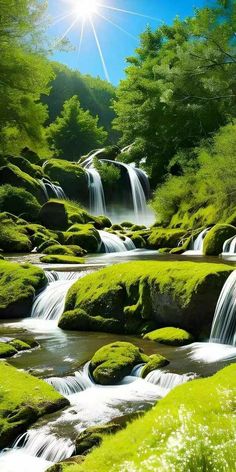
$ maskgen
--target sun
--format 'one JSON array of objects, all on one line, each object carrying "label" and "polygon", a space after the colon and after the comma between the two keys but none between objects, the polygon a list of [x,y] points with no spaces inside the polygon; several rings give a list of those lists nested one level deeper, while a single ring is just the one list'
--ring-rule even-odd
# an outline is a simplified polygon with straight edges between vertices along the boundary
[{"label": "sun", "polygon": [[75,0],[75,11],[78,17],[81,17],[85,19],[88,18],[97,12],[98,6],[97,1],[95,0]]}]

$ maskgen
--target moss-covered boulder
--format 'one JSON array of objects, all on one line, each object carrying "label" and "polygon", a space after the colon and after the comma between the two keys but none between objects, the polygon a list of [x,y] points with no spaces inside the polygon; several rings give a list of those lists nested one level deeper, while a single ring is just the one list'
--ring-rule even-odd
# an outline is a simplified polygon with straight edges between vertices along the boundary
[{"label": "moss-covered boulder", "polygon": [[139,348],[128,342],[117,342],[103,346],[97,351],[92,358],[90,364],[90,371],[96,383],[104,385],[111,385],[120,382],[125,376],[130,374],[134,366],[143,362],[147,362],[149,358],[141,352]]},{"label": "moss-covered boulder", "polygon": [[147,245],[149,249],[159,249],[164,247],[164,248],[168,247],[169,248],[176,248],[184,237],[186,236],[186,231],[181,229],[175,229],[157,228],[153,228],[150,235],[147,240]]},{"label": "moss-covered boulder", "polygon": [[59,322],[59,327],[62,329],[76,330],[83,331],[104,332],[111,333],[122,333],[123,329],[121,325],[119,320],[114,317],[109,318],[105,318],[101,316],[92,316],[88,314],[82,309],[81,310],[79,307],[74,310],[72,310],[65,312]]},{"label": "moss-covered boulder", "polygon": [[25,228],[16,224],[8,213],[0,213],[0,249],[7,253],[26,253],[30,252],[32,248],[32,244]]},{"label": "moss-covered boulder", "polygon": [[161,400],[144,416],[128,425],[126,429],[104,439],[101,446],[87,455],[84,462],[71,469],[65,465],[63,472],[92,472],[141,471],[179,471],[183,472],[192,471],[235,471],[236,453],[234,445],[235,437],[235,422],[236,372],[236,364],[232,364],[209,378],[193,380],[177,387]]},{"label": "moss-covered boulder", "polygon": [[69,404],[68,400],[64,398],[47,383],[24,372],[20,371],[4,362],[0,362],[0,379],[1,377],[0,392],[1,403],[0,412],[0,449],[10,446],[13,440],[22,433],[34,422],[40,417],[47,413],[51,413],[60,409]]},{"label": "moss-covered boulder", "polygon": [[31,346],[27,343],[26,342],[19,339],[14,339],[11,341],[9,341],[9,344],[14,347],[17,351],[25,351],[31,349]]},{"label": "moss-covered boulder", "polygon": [[76,439],[76,454],[79,455],[86,454],[91,451],[91,449],[100,445],[105,435],[113,434],[122,429],[121,425],[114,423],[109,423],[104,425],[91,427],[87,429],[83,432],[78,435]]},{"label": "moss-covered boulder", "polygon": [[97,253],[101,245],[101,238],[99,233],[92,224],[74,224],[69,228],[67,232],[64,233],[64,240],[67,245],[77,245],[81,247],[90,253]]},{"label": "moss-covered boulder", "polygon": [[44,271],[36,267],[29,264],[23,264],[13,263],[6,261],[0,261],[0,319],[22,318],[30,316],[33,300],[36,292],[46,286],[47,280]]},{"label": "moss-covered boulder", "polygon": [[0,341],[0,358],[6,358],[11,357],[17,353],[17,349],[9,343],[3,342]]},{"label": "moss-covered boulder", "polygon": [[146,247],[146,243],[143,237],[139,234],[134,232],[131,236],[130,234],[130,238],[134,244],[137,249],[147,248]]},{"label": "moss-covered boulder", "polygon": [[69,264],[78,265],[83,264],[85,263],[85,259],[83,258],[70,255],[61,255],[53,254],[51,255],[41,256],[40,258],[40,262],[47,264]]},{"label": "moss-covered boulder", "polygon": [[67,246],[61,245],[55,244],[57,245],[51,245],[45,249],[44,250],[44,254],[49,255],[66,255],[78,257],[84,256],[86,253],[86,251],[80,247],[75,245],[73,246]]},{"label": "moss-covered boulder", "polygon": [[65,160],[57,159],[51,159],[46,162],[44,167],[44,171],[50,178],[50,179],[59,183],[65,192],[68,198],[78,201],[83,205],[87,205],[89,201],[88,178],[85,170],[79,165]]},{"label": "moss-covered boulder", "polygon": [[157,369],[159,369],[168,365],[169,363],[169,361],[163,356],[159,354],[154,354],[149,357],[149,361],[145,364],[141,371],[141,377],[144,378],[151,372]]},{"label": "moss-covered boulder", "polygon": [[76,223],[83,224],[96,221],[96,217],[93,217],[80,207],[79,204],[74,203],[64,200],[51,199],[51,200],[44,204],[41,209],[39,217],[43,225],[47,228],[54,230],[66,230],[72,225]]},{"label": "moss-covered boulder", "polygon": [[167,327],[159,329],[158,329],[146,334],[143,339],[147,339],[150,340],[164,344],[174,346],[181,346],[192,343],[194,339],[192,335],[183,329],[171,327]]},{"label": "moss-covered boulder", "polygon": [[13,164],[9,164],[6,166],[0,167],[0,180],[1,184],[9,184],[14,187],[22,188],[33,195],[40,203],[44,203],[45,199],[44,193],[39,181],[33,177],[29,174],[21,170],[20,168]]},{"label": "moss-covered boulder", "polygon": [[[143,261],[117,265],[100,270],[81,279],[74,284],[69,291],[66,300],[65,311],[60,321],[60,326],[66,329],[80,329],[80,312],[76,323],[77,311],[82,309],[89,318],[100,317],[104,319],[116,319],[120,327],[118,332],[133,333],[139,333],[148,322],[153,322],[157,328],[169,326],[175,326],[186,330],[197,336],[209,336],[210,329],[217,301],[222,288],[233,267],[225,264],[217,264],[190,262]],[[103,331],[102,323],[99,331]],[[83,327],[85,320],[83,316]]]},{"label": "moss-covered boulder", "polygon": [[24,218],[30,221],[34,221],[37,219],[40,209],[40,205],[35,197],[30,193],[23,188],[14,187],[7,184],[0,187],[0,212],[8,212],[13,213],[18,216],[19,215]]},{"label": "moss-covered boulder", "polygon": [[223,245],[226,240],[232,238],[230,237],[236,236],[236,227],[232,226],[233,225],[221,224],[217,224],[208,232],[204,239],[203,246],[203,251],[204,255],[214,256],[221,254],[223,250]]}]

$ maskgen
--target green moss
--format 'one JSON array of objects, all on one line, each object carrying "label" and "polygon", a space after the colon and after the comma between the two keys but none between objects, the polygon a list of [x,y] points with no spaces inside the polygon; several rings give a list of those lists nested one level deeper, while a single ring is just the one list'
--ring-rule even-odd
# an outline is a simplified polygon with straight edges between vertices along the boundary
[{"label": "green moss", "polygon": [[125,228],[129,228],[133,227],[133,223],[126,221],[125,221],[120,224],[121,226],[121,227]]},{"label": "green moss", "polygon": [[1,380],[0,391],[1,404],[0,405],[0,449],[8,446],[18,435],[22,433],[39,417],[47,413],[55,411],[67,405],[68,401],[65,399],[48,384],[42,380],[40,380],[5,363],[1,361],[0,366],[0,376]]},{"label": "green moss", "polygon": [[101,243],[101,239],[99,233],[92,224],[73,224],[69,229],[64,235],[65,243],[69,245],[77,245],[81,247],[87,251],[91,253],[96,253],[99,248]]},{"label": "green moss", "polygon": [[89,198],[88,189],[88,184],[86,171],[79,165],[65,160],[57,159],[51,159],[46,162],[44,169],[45,173],[54,181],[57,181],[62,187],[68,197],[68,198],[79,201],[83,204],[87,203]]},{"label": "green moss", "polygon": [[141,377],[144,378],[151,372],[154,370],[159,369],[169,364],[169,361],[163,356],[159,354],[154,354],[149,357],[149,361],[146,364],[142,369],[141,373]]},{"label": "green moss", "polygon": [[11,357],[17,353],[17,350],[11,345],[7,343],[3,342],[0,341],[0,358],[6,358]]},{"label": "green moss", "polygon": [[14,347],[17,351],[23,351],[31,349],[31,346],[27,343],[24,341],[18,339],[14,339],[8,343],[10,344],[10,345]]},{"label": "green moss", "polygon": [[38,246],[37,251],[38,253],[42,253],[48,248],[52,246],[58,245],[60,243],[56,240],[54,239],[50,239],[48,240],[47,240],[42,243]]},{"label": "green moss", "polygon": [[111,385],[120,382],[125,376],[130,374],[134,366],[145,361],[146,363],[149,358],[143,354],[141,352],[139,348],[130,343],[124,342],[116,342],[102,347],[93,356],[90,363],[90,370],[96,382],[103,385]]},{"label": "green moss", "polygon": [[159,249],[164,247],[173,248],[177,247],[181,240],[186,236],[186,232],[185,230],[177,229],[155,228],[154,227],[150,235],[147,240],[148,248],[153,249]]},{"label": "green moss", "polygon": [[225,264],[166,261],[144,261],[117,265],[100,270],[81,279],[74,284],[68,292],[65,309],[65,313],[62,317],[64,328],[71,329],[69,312],[73,311],[73,326],[77,325],[74,321],[77,309],[83,309],[90,317],[99,316],[105,319],[116,319],[119,324],[119,331],[134,333],[142,330],[142,326],[150,321],[155,323],[155,327],[174,326],[179,327],[197,335],[208,336],[217,302],[221,290],[226,280],[233,268]]},{"label": "green moss", "polygon": [[28,160],[25,158],[21,156],[7,156],[6,158],[6,162],[10,163],[19,168],[24,172],[29,175],[35,178],[39,179],[43,177],[43,173],[42,169],[39,165],[33,164]]},{"label": "green moss", "polygon": [[158,329],[146,334],[143,338],[147,339],[164,344],[175,346],[181,346],[192,343],[193,341],[193,336],[189,333],[183,329],[170,327],[168,327],[164,328]]},{"label": "green moss", "polygon": [[7,213],[0,213],[0,248],[5,252],[12,253],[10,252],[26,253],[31,251],[32,245],[30,239],[27,235],[24,227],[17,225]]},{"label": "green moss", "polygon": [[223,245],[226,240],[234,236],[236,236],[236,227],[235,227],[231,225],[217,224],[208,232],[204,239],[203,247],[203,251],[204,255],[218,255],[222,253],[223,249]]},{"label": "green moss", "polygon": [[121,425],[114,423],[109,423],[104,425],[91,427],[87,429],[79,435],[76,439],[76,454],[80,455],[88,453],[91,449],[100,445],[105,435],[113,434],[122,429]]},{"label": "green moss", "polygon": [[32,221],[36,220],[39,213],[40,207],[39,203],[34,196],[23,188],[18,188],[7,184],[0,187],[0,212],[6,211],[12,213],[16,215],[20,215],[29,220]]},{"label": "green moss", "polygon": [[59,320],[59,326],[61,329],[65,329],[83,331],[103,332],[114,333],[118,333],[122,332],[122,328],[119,321],[114,318],[105,318],[101,316],[91,316],[87,314],[84,310],[77,308],[76,310],[72,310],[64,313],[63,317]]},{"label": "green moss", "polygon": [[69,226],[70,226],[76,223],[81,224],[85,224],[91,222],[95,222],[97,218],[90,215],[84,210],[83,210],[79,204],[65,200],[50,199],[47,203],[45,203],[41,209],[39,217],[43,225],[47,228],[55,230],[67,230]]},{"label": "green moss", "polygon": [[234,446],[235,438],[235,407],[236,385],[236,363],[219,372],[210,378],[194,380],[177,387],[171,392],[143,417],[133,422],[124,430],[111,437],[105,438],[101,446],[90,454],[81,465],[76,465],[70,468],[64,466],[63,472],[94,472],[139,471],[146,472],[151,470],[156,471],[188,472],[203,471],[231,471],[235,470],[236,454]]},{"label": "green moss", "polygon": [[64,255],[75,256],[80,257],[85,255],[86,251],[81,248],[82,247],[76,246],[66,246],[60,245],[56,244],[58,245],[51,245],[44,250],[44,254],[49,255]]},{"label": "green moss", "polygon": [[130,238],[133,242],[136,248],[144,248],[146,247],[146,243],[143,237],[138,234],[133,233],[130,237]]},{"label": "green moss", "polygon": [[0,180],[2,184],[8,184],[12,186],[24,189],[35,197],[41,203],[45,201],[45,198],[43,190],[38,180],[32,177],[27,173],[23,171],[17,166],[12,164],[9,164],[0,168]]},{"label": "green moss", "polygon": [[76,265],[83,264],[85,263],[85,259],[83,258],[67,255],[52,255],[54,254],[40,257],[40,262],[44,263],[53,264],[72,264]]},{"label": "green moss", "polygon": [[41,269],[29,264],[23,264],[13,263],[6,261],[0,261],[0,318],[21,318],[29,316],[31,311],[31,308],[36,291],[41,289],[48,283],[45,275]]},{"label": "green moss", "polygon": [[117,231],[122,230],[122,226],[118,224],[113,224],[111,227],[112,230]]},{"label": "green moss", "polygon": [[145,225],[134,225],[129,229],[132,231],[138,231],[147,229]]}]

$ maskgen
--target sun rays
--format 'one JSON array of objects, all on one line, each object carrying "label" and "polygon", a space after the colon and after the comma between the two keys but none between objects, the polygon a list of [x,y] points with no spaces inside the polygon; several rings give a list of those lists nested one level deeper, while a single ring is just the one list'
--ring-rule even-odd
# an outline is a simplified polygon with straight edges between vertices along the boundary
[{"label": "sun rays", "polygon": [[106,12],[109,14],[113,13],[115,16],[115,20],[120,19],[121,15],[130,15],[155,21],[160,23],[164,22],[161,19],[130,10],[127,10],[110,5],[101,3],[95,0],[60,0],[65,6],[67,12],[54,18],[51,26],[57,25],[72,18],[70,25],[66,29],[57,41],[57,45],[61,43],[68,35],[74,31],[79,30],[78,57],[80,56],[83,44],[84,37],[85,25],[90,27],[93,34],[94,40],[102,65],[104,75],[107,81],[110,81],[109,74],[101,44],[96,30],[95,19],[98,18],[102,21],[104,21],[124,34],[130,37],[135,41],[138,41],[138,38],[124,28],[118,23],[109,17],[106,16]]}]

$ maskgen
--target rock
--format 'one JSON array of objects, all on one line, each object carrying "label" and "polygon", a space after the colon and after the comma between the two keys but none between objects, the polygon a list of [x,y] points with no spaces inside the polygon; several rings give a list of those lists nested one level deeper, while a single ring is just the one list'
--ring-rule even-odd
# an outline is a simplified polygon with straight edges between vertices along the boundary
[{"label": "rock", "polygon": [[7,184],[5,185],[1,185],[0,190],[0,212],[4,211],[10,212],[14,212],[15,215],[19,215],[30,221],[35,221],[39,213],[40,206],[36,198],[29,192],[22,188],[15,187]]},{"label": "rock", "polygon": [[47,247],[44,251],[44,254],[49,255],[66,255],[70,256],[79,257],[84,256],[86,253],[86,251],[80,247],[75,245],[73,246],[66,246],[57,244],[55,245],[51,245]]},{"label": "rock", "polygon": [[11,357],[17,353],[17,350],[11,345],[7,343],[3,342],[0,341],[0,358],[6,358]]},{"label": "rock", "polygon": [[121,425],[114,423],[110,423],[100,426],[90,427],[78,435],[76,439],[76,455],[80,455],[85,454],[91,451],[91,449],[100,445],[104,437],[104,435],[108,435],[113,434],[122,429]]},{"label": "rock", "polygon": [[151,372],[157,369],[159,369],[168,365],[170,363],[169,362],[166,358],[159,354],[154,354],[149,357],[149,360],[143,368],[141,372],[141,377],[144,378]]},{"label": "rock", "polygon": [[18,339],[14,339],[8,343],[10,344],[10,345],[14,347],[17,351],[23,351],[31,349],[31,346],[27,343],[24,341]]},{"label": "rock", "polygon": [[40,257],[40,262],[41,262],[45,264],[71,264],[78,265],[83,264],[85,263],[85,259],[83,258],[67,255],[56,255],[51,254],[53,255],[48,255]]},{"label": "rock", "polygon": [[192,343],[194,340],[193,336],[191,334],[184,330],[179,328],[170,327],[166,327],[164,328],[158,329],[146,334],[143,339],[147,339],[164,344],[174,346],[181,346]]},{"label": "rock", "polygon": [[99,233],[92,224],[73,224],[64,235],[65,243],[69,245],[77,245],[81,247],[90,253],[96,253],[101,245],[101,239]]},{"label": "rock", "polygon": [[218,224],[211,228],[210,230],[207,234],[204,239],[203,246],[203,251],[204,255],[214,256],[215,255],[216,256],[222,253],[223,249],[223,245],[226,240],[232,238],[230,237],[236,236],[236,227],[232,226],[233,225],[222,224]]},{"label": "rock", "polygon": [[77,201],[81,202],[82,205],[88,205],[89,199],[88,181],[86,172],[79,164],[60,159],[51,159],[46,162],[44,168],[44,172],[54,181],[58,182],[63,189],[68,198]]},{"label": "rock", "polygon": [[149,249],[172,248],[176,248],[180,242],[186,235],[186,230],[178,229],[155,228],[153,228],[150,235],[147,240],[147,244]]},{"label": "rock", "polygon": [[60,200],[52,199],[44,204],[40,211],[39,217],[43,225],[47,228],[54,230],[66,230],[72,225],[76,223],[81,224],[85,224],[91,222],[95,222],[97,218],[90,215],[77,204],[64,200]]},{"label": "rock", "polygon": [[29,237],[28,237],[24,228],[18,225],[9,217],[7,213],[0,213],[0,247],[4,252],[13,253],[26,253],[30,252],[32,248],[32,244]]},{"label": "rock", "polygon": [[96,383],[103,385],[112,385],[118,383],[126,376],[130,374],[134,366],[143,362],[147,362],[150,358],[141,353],[140,349],[132,344],[127,342],[116,342],[105,346],[104,346],[95,353],[90,362],[90,371]]}]

